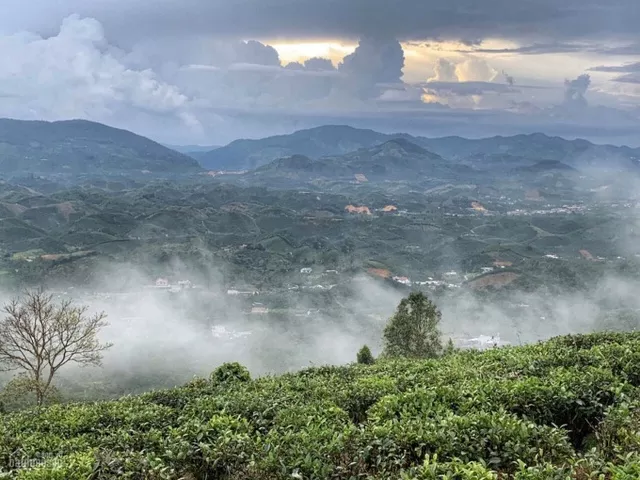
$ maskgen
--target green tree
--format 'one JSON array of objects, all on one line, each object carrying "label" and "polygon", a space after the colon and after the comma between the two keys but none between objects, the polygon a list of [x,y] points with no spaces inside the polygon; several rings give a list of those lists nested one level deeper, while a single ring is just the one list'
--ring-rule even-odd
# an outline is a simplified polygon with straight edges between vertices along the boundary
[{"label": "green tree", "polygon": [[52,381],[57,372],[67,364],[72,362],[82,365],[100,365],[103,351],[109,348],[112,344],[102,344],[97,340],[97,335],[101,328],[106,325],[104,312],[88,316],[86,307],[76,307],[69,301],[64,301],[59,304],[54,303],[52,296],[40,291],[27,293],[23,299],[12,301],[4,306],[5,317],[0,320],[0,370],[9,371],[18,371],[20,375],[19,386],[31,388],[36,398],[37,405],[42,405],[50,395],[53,389]]},{"label": "green tree", "polygon": [[438,356],[443,351],[438,326],[442,315],[435,305],[422,292],[413,292],[399,304],[395,313],[390,319],[384,330],[384,355],[390,357],[430,358]]},{"label": "green tree", "polygon": [[370,349],[366,344],[357,352],[357,363],[360,364],[371,365],[376,362],[370,350]]},{"label": "green tree", "polygon": [[444,349],[443,354],[444,355],[450,355],[456,352],[456,349],[452,339],[450,337]]}]

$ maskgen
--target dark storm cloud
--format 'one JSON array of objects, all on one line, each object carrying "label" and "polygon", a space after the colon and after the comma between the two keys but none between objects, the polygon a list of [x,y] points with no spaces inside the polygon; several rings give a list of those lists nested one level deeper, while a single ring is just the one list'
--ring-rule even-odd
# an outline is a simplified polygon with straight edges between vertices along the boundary
[{"label": "dark storm cloud", "polygon": [[[473,53],[498,54],[537,55],[564,53],[574,53],[583,52],[611,56],[631,56],[640,55],[640,43],[630,43],[626,45],[618,46],[603,46],[602,43],[590,43],[586,42],[580,43],[572,43],[552,42],[550,43],[535,43],[512,48],[474,48]],[[468,53],[468,50],[459,50],[457,52]]]},{"label": "dark storm cloud", "polygon": [[613,79],[613,81],[621,83],[638,84],[640,84],[640,74],[636,73],[633,73],[629,74],[623,75]]},{"label": "dark storm cloud", "polygon": [[631,73],[640,72],[640,62],[633,63],[624,65],[612,66],[600,66],[594,67],[589,69],[589,71],[601,72],[620,73]]},{"label": "dark storm cloud", "polygon": [[329,59],[315,57],[306,60],[304,63],[296,62],[291,62],[285,65],[283,68],[288,71],[294,71],[299,74],[304,74],[322,76],[337,76],[340,74],[336,68]]},{"label": "dark storm cloud", "polygon": [[373,34],[405,40],[418,39],[457,39],[472,44],[489,37],[538,40],[551,37],[560,41],[601,38],[637,39],[640,11],[635,0],[462,0],[394,0],[185,0],[178,2],[171,0],[62,0],[55,2],[48,0],[4,0],[0,30],[24,28],[54,31],[62,18],[72,13],[95,17],[104,24],[109,37],[134,42],[143,37],[196,34],[250,38],[355,38]]},{"label": "dark storm cloud", "polygon": [[344,57],[343,61],[338,65],[338,71],[346,76],[350,80],[343,86],[358,98],[369,98],[378,96],[380,92],[379,84],[393,84],[401,82],[405,60],[403,49],[397,39],[366,36],[360,40],[354,52]]},{"label": "dark storm cloud", "polygon": [[565,80],[565,92],[564,105],[568,107],[587,107],[587,102],[585,95],[591,83],[591,77],[587,74],[583,74],[572,80]]},{"label": "dark storm cloud", "polygon": [[368,36],[361,39],[357,47],[354,52],[344,57],[343,61],[339,66],[339,70],[344,73],[350,75],[358,76],[371,81],[371,83],[390,83],[399,82],[403,74],[403,70],[405,61],[404,54],[402,47],[398,41],[394,39],[381,39],[378,37],[370,37]]},{"label": "dark storm cloud", "polygon": [[316,71],[331,71],[336,70],[330,59],[316,57],[308,59],[304,62],[304,66],[307,70]]},{"label": "dark storm cloud", "polygon": [[252,64],[275,65],[280,65],[279,53],[271,46],[265,45],[257,41],[251,40],[247,42],[240,42],[239,44],[240,50],[239,55],[243,58],[244,62]]},{"label": "dark storm cloud", "polygon": [[510,76],[507,72],[503,71],[502,74],[506,83],[511,86],[513,86],[515,83],[515,79],[511,74]]},{"label": "dark storm cloud", "polygon": [[593,47],[588,45],[569,43],[552,42],[554,43],[536,43],[519,47],[513,48],[490,49],[484,48],[477,48],[473,51],[477,53],[502,54],[510,54],[533,55],[556,53],[567,53],[586,51]]},{"label": "dark storm cloud", "polygon": [[604,47],[600,46],[593,49],[594,52],[606,55],[612,55],[629,56],[640,55],[640,43],[632,43],[627,45],[614,47]]}]

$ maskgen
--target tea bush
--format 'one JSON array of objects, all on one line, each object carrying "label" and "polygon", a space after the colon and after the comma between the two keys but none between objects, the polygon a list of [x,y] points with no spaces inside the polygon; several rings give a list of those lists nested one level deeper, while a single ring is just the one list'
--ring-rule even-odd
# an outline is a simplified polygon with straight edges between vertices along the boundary
[{"label": "tea bush", "polygon": [[248,369],[236,362],[223,364],[211,373],[211,380],[217,383],[224,383],[236,381],[245,382],[252,380]]},{"label": "tea bush", "polygon": [[640,333],[601,333],[560,337],[534,345],[493,349],[485,352],[459,351],[429,360],[381,359],[372,364],[310,368],[294,374],[253,379],[240,364],[227,364],[215,370],[208,379],[197,378],[182,387],[106,402],[61,405],[0,415],[0,479],[152,479],[157,480],[214,478],[234,480],[325,479],[376,479],[401,478],[405,480],[457,479],[486,480],[623,480],[640,478]]}]

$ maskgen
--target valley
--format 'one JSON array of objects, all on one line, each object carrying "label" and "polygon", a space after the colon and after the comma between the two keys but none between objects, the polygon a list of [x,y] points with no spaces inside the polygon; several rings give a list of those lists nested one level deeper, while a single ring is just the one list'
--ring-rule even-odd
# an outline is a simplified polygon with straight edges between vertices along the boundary
[{"label": "valley", "polygon": [[[9,293],[37,285],[78,298],[117,295],[143,296],[156,288],[155,296],[175,308],[198,311],[189,317],[207,329],[244,323],[283,326],[304,318],[309,325],[337,324],[379,325],[389,313],[390,304],[414,289],[425,291],[443,305],[490,303],[494,309],[489,322],[478,321],[482,312],[466,312],[462,327],[459,313],[445,315],[445,326],[452,336],[470,338],[498,332],[510,343],[532,341],[560,332],[554,322],[562,312],[518,307],[526,294],[552,304],[564,295],[583,295],[595,308],[585,323],[591,328],[609,314],[602,295],[595,293],[604,281],[635,282],[640,269],[639,216],[637,150],[536,135],[470,140],[455,138],[430,139],[330,126],[259,141],[238,141],[210,152],[196,152],[193,159],[127,133],[85,123],[41,124],[17,123],[8,130],[37,128],[37,134],[51,139],[50,152],[80,152],[88,140],[104,146],[105,160],[79,168],[69,163],[44,172],[39,162],[4,172],[0,189],[0,285]],[[141,164],[114,160],[124,150],[146,158],[147,173],[140,173]],[[619,299],[615,310],[640,308],[631,296]],[[548,318],[548,328],[533,334],[529,323]],[[371,299],[370,290],[385,291],[384,300]],[[219,169],[215,175],[201,169],[195,158],[207,168]],[[509,317],[519,311],[516,327]],[[17,141],[5,132],[5,143]],[[167,282],[166,288],[153,287],[158,282]],[[187,281],[198,288],[183,288]]]}]

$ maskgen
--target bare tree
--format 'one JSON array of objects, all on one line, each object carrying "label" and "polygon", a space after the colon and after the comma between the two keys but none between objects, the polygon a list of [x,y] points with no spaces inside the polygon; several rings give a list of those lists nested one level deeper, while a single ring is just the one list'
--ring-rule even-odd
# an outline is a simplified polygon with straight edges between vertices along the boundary
[{"label": "bare tree", "polygon": [[27,377],[35,394],[37,404],[41,406],[52,386],[52,382],[55,375],[63,366],[71,362],[83,365],[100,365],[103,351],[109,348],[111,344],[101,344],[97,338],[98,330],[107,325],[104,312],[88,316],[87,308],[74,306],[70,300],[55,304],[52,296],[40,291],[26,293],[22,300],[14,300],[4,306],[5,317],[0,320],[0,370],[9,371],[19,371]]}]

